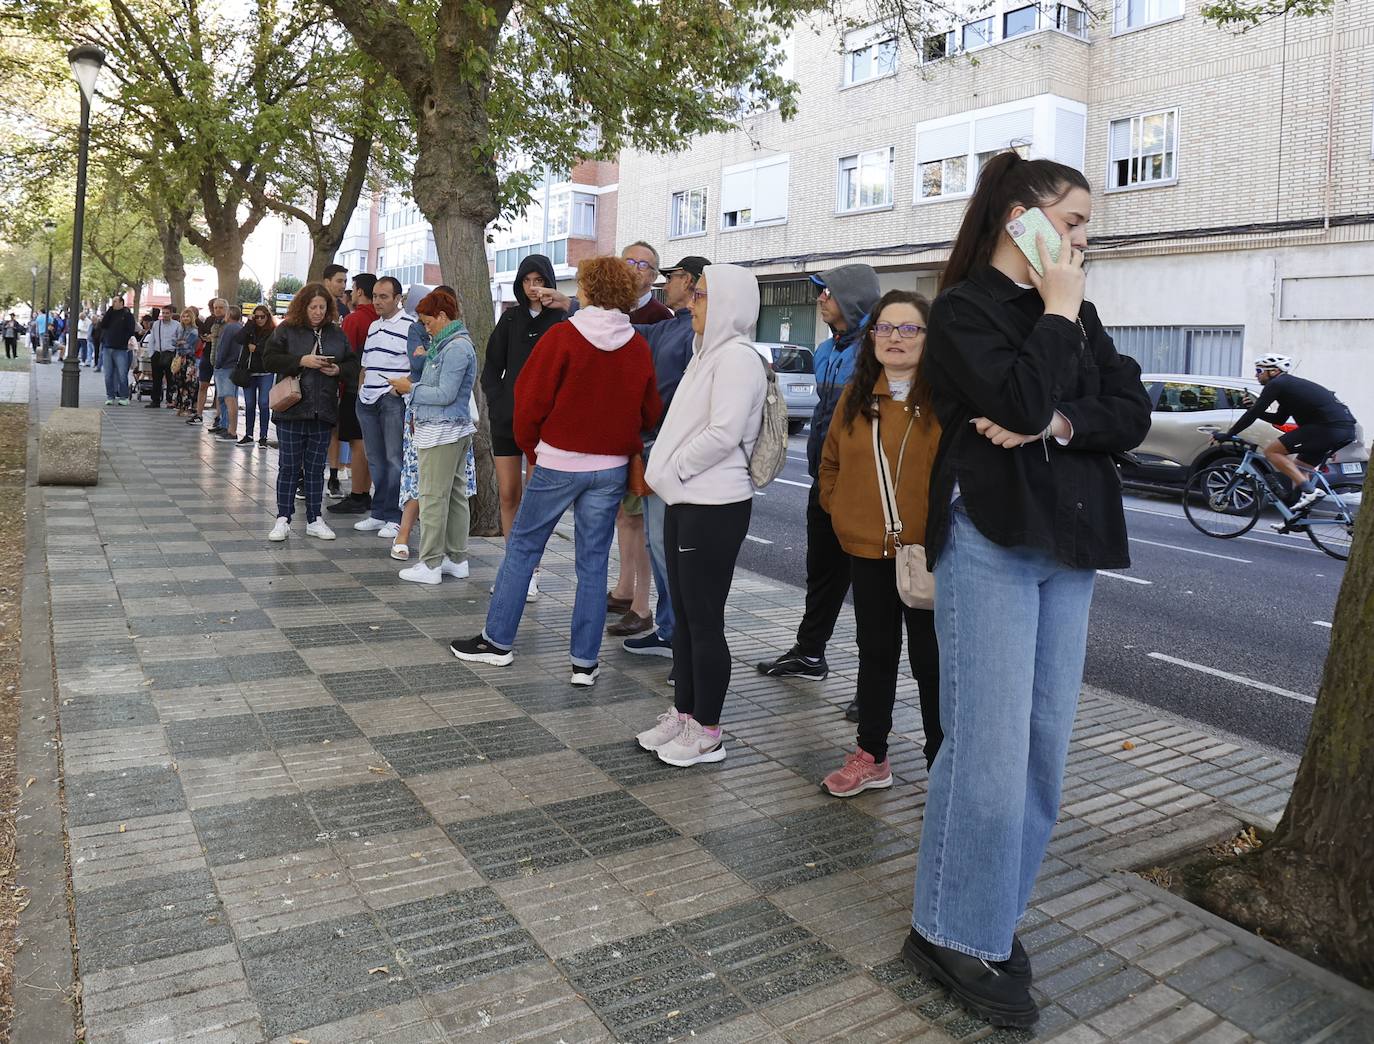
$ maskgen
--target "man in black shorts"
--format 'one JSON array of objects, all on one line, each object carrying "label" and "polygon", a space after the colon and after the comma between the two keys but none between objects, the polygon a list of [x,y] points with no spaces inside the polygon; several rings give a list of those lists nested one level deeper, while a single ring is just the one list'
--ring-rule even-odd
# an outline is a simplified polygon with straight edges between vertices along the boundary
[{"label": "man in black shorts", "polygon": [[1255,360],[1256,379],[1264,386],[1261,395],[1227,433],[1232,437],[1259,418],[1277,426],[1292,418],[1298,426],[1265,446],[1263,451],[1269,462],[1292,481],[1297,497],[1290,507],[1301,512],[1326,495],[1310,474],[1299,467],[1298,460],[1314,469],[1324,462],[1329,454],[1353,441],[1356,436],[1356,421],[1349,409],[1326,387],[1290,374],[1293,364],[1291,357],[1270,354]]}]

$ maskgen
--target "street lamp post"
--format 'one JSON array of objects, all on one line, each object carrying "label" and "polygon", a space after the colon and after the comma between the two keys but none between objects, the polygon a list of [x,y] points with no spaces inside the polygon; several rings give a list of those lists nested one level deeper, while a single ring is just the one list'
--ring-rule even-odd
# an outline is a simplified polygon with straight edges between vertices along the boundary
[{"label": "street lamp post", "polygon": [[36,280],[39,269],[38,265],[35,263],[31,265],[31,273],[32,279],[30,305],[31,321],[36,320],[36,306],[37,302],[36,291]]},{"label": "street lamp post", "polygon": [[93,44],[81,44],[68,53],[69,63],[80,90],[81,98],[79,148],[72,248],[71,278],[68,309],[67,344],[63,365],[60,406],[79,407],[80,366],[77,353],[78,323],[75,314],[80,306],[81,267],[89,140],[90,108],[97,78],[105,60],[105,53]]},{"label": "street lamp post", "polygon": [[53,317],[51,307],[53,250],[53,235],[56,229],[56,222],[47,219],[42,226],[48,236],[49,244],[46,287],[44,305],[45,325],[38,352],[37,361],[46,364],[51,361],[51,348],[53,337]]}]

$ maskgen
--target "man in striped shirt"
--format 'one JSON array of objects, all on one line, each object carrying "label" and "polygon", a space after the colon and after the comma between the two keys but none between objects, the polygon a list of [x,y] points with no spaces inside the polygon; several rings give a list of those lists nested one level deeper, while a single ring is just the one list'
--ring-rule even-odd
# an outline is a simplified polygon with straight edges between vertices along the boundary
[{"label": "man in striped shirt", "polygon": [[389,377],[410,377],[410,365],[407,353],[407,334],[414,319],[401,309],[402,286],[394,277],[382,276],[374,284],[372,303],[379,317],[369,326],[362,354],[363,374],[358,396],[357,411],[374,487],[370,516],[354,524],[355,530],[376,532],[379,537],[395,540],[402,514],[399,503],[405,403],[388,382]]}]

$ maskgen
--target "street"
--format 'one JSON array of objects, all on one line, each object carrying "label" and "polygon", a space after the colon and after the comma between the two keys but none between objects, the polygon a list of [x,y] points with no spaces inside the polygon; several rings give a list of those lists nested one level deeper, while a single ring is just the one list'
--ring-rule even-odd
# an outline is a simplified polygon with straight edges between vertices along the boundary
[{"label": "street", "polygon": [[[1196,531],[1184,517],[1177,496],[1128,490],[1124,499],[1132,554],[1132,569],[1098,577],[1091,621],[1085,683],[1289,753],[1301,753],[1328,648],[1331,622],[1344,564],[1319,552],[1306,537],[1273,535],[1264,521],[1242,539],[1217,541]],[[792,584],[805,584],[805,509],[808,487],[804,435],[792,437],[787,468],[779,479],[756,496],[750,533],[740,557],[740,566]]]}]

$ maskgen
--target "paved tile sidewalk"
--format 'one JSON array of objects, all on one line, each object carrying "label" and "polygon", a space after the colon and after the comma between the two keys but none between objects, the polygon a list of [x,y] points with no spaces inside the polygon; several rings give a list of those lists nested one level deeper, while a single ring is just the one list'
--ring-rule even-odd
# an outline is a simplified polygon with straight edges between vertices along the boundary
[{"label": "paved tile sidewalk", "polygon": [[[566,634],[573,591],[571,544],[556,537],[545,556],[540,601],[527,610],[512,668],[465,667],[452,659],[445,642],[479,628],[501,548],[486,540],[472,547],[472,579],[431,588],[399,582],[382,540],[339,526],[340,540],[268,543],[276,453],[209,440],[165,412],[107,407],[100,486],[42,490],[84,1016],[88,1041],[615,1041],[1028,1040],[1031,1034],[990,1030],[901,963],[926,782],[913,683],[903,682],[891,754],[898,786],[844,803],[828,798],[815,785],[854,739],[842,716],[858,665],[848,613],[830,653],[838,672],[823,684],[762,679],[746,665],[789,644],[802,594],[755,574],[738,574],[727,619],[736,669],[726,720],[730,755],[724,764],[679,773],[636,749],[631,738],[669,702],[665,660],[627,656],[607,643],[602,678],[591,691],[567,685]],[[1369,1041],[1374,1012],[1368,998],[1192,911],[1131,875],[1110,872],[1112,846],[1227,803],[1253,821],[1270,821],[1282,807],[1295,766],[1171,723],[1100,693],[1085,694],[1071,752],[1063,813],[1022,935],[1035,963],[1043,1040]],[[37,377],[43,402],[56,399],[56,368]]]}]

